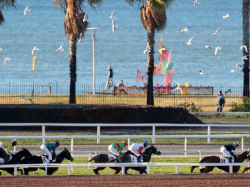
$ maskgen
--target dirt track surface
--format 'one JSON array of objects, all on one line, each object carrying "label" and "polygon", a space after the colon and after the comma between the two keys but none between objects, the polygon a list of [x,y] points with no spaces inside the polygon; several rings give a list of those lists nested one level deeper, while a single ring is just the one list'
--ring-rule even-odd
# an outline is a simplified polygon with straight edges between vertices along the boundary
[{"label": "dirt track surface", "polygon": [[249,186],[250,182],[250,178],[249,174],[200,174],[186,175],[168,174],[163,175],[116,175],[85,176],[38,176],[40,177],[32,176],[33,177],[19,176],[15,177],[13,176],[4,177],[0,177],[0,186],[50,186],[61,186],[59,187],[68,186],[104,186],[132,186],[136,187],[141,186],[159,186],[157,187],[166,186],[185,186],[192,187],[203,186],[201,187],[207,186],[211,187],[212,186]]}]

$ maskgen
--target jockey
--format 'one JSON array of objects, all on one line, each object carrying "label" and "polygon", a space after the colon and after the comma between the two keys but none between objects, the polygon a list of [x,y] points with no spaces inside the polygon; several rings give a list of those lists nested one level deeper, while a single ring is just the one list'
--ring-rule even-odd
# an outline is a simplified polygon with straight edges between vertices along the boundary
[{"label": "jockey", "polygon": [[137,157],[138,162],[143,162],[142,151],[142,150],[148,146],[149,145],[147,141],[146,140],[142,142],[144,143],[134,143],[127,149],[130,150],[133,154],[134,152],[135,157],[136,155]]},{"label": "jockey", "polygon": [[[12,156],[7,152],[2,143],[1,141],[0,143],[0,164],[5,164],[12,159]],[[11,141],[12,148],[13,147],[17,145],[17,141],[15,140]]]},{"label": "jockey", "polygon": [[234,159],[235,157],[234,153],[236,148],[240,145],[239,141],[235,141],[234,144],[229,144],[221,147],[220,152],[224,153],[222,154],[228,156],[229,158],[229,163],[234,163]]},{"label": "jockey", "polygon": [[56,160],[56,154],[55,152],[56,148],[61,144],[57,141],[54,143],[45,143],[40,146],[40,147],[48,156],[49,161],[51,162],[55,162]]},{"label": "jockey", "polygon": [[108,150],[117,157],[120,155],[122,155],[122,152],[123,148],[127,146],[128,145],[127,141],[123,141],[122,143],[120,142],[116,143],[112,143],[108,146]]}]

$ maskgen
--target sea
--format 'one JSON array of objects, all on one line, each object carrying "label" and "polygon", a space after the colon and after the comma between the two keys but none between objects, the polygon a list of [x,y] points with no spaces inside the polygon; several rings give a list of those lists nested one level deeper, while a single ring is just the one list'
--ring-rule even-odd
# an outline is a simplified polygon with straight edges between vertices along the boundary
[{"label": "sea", "polygon": [[[242,64],[242,51],[240,47],[243,43],[242,18],[242,0],[201,0],[199,5],[193,6],[194,0],[174,0],[166,10],[167,18],[167,25],[165,29],[155,34],[155,64],[160,64],[157,42],[162,38],[164,47],[173,52],[171,61],[174,71],[172,85],[188,83],[194,86],[243,86],[243,74],[240,68],[236,68],[235,64]],[[0,47],[4,47],[5,51],[0,52],[0,84],[56,84],[62,85],[70,83],[69,70],[69,46],[64,27],[64,12],[54,4],[52,0],[17,0],[17,8],[5,8],[3,12],[6,22],[0,26]],[[88,29],[81,42],[77,44],[77,84],[85,84],[92,87],[93,73],[93,50],[92,35],[95,31],[95,85],[102,85],[106,83],[108,72],[107,67],[112,66],[114,74],[114,85],[122,79],[125,85],[132,85],[143,86],[142,82],[136,82],[136,70],[138,69],[145,75],[147,71],[147,56],[142,52],[146,49],[147,39],[147,33],[141,22],[140,15],[140,6],[136,3],[132,6],[123,0],[103,0],[101,5],[93,9],[85,2],[82,9],[88,13],[89,28],[99,28],[94,31]],[[35,44],[40,49],[33,54],[37,57],[35,71],[32,71],[33,59],[31,52]],[[164,75],[154,76],[154,84],[164,85]],[[116,30],[112,33],[112,19],[108,16],[115,10],[115,18]],[[222,47],[217,56],[213,53],[217,46]],[[186,42],[193,36],[192,45],[186,46]],[[65,51],[55,51],[62,43]],[[24,17],[24,10],[27,5],[30,10]],[[181,29],[187,26],[188,32],[181,33]],[[211,35],[220,27],[219,35]],[[4,64],[4,59],[9,56],[11,60]],[[225,14],[231,15],[226,19],[222,19]],[[206,49],[205,45],[211,46],[211,50]],[[204,75],[199,74],[200,70],[205,71]]]}]

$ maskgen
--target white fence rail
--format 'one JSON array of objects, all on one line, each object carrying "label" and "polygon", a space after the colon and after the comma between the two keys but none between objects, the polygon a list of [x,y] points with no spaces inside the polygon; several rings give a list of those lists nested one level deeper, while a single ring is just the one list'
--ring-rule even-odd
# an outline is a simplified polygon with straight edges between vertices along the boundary
[{"label": "white fence rail", "polygon": [[68,168],[68,175],[72,175],[72,168],[76,167],[80,168],[101,167],[121,167],[122,169],[122,174],[125,174],[125,168],[128,167],[147,167],[147,174],[151,173],[150,172],[150,167],[165,167],[174,166],[176,167],[175,172],[177,175],[179,172],[179,167],[186,166],[190,166],[188,167],[195,166],[199,167],[206,166],[229,166],[229,173],[233,173],[233,166],[249,166],[249,163],[229,163],[225,164],[213,163],[152,163],[149,162],[145,163],[111,163],[81,164],[52,164],[48,165],[44,164],[26,164],[6,165],[1,165],[1,168],[14,168],[14,175],[17,175],[17,168],[38,168],[44,167],[45,169],[45,175],[47,175],[47,169],[51,167],[66,168],[64,167]]},{"label": "white fence rail", "polygon": [[[211,135],[212,127],[216,128],[220,127],[227,128],[249,128],[250,124],[175,124],[151,123],[129,124],[111,124],[87,123],[83,124],[75,123],[0,123],[0,126],[16,127],[20,126],[25,127],[34,127],[38,126],[42,127],[42,132],[41,136],[0,136],[0,139],[43,139],[43,143],[47,139],[55,138],[56,139],[71,139],[71,151],[73,151],[74,139],[79,138],[97,138],[97,144],[100,144],[102,138],[124,138],[128,139],[128,143],[130,146],[130,138],[152,138],[152,143],[155,143],[155,138],[179,138],[184,139],[184,151],[188,151],[187,150],[187,142],[188,138],[206,138],[209,144],[211,138],[241,138],[241,149],[244,150],[244,138],[250,137],[250,134],[223,134]],[[46,136],[46,127],[50,126],[57,127],[97,127],[97,135],[78,135],[50,136]],[[152,127],[152,135],[101,135],[101,127]],[[207,127],[207,135],[156,135],[156,127]]]}]

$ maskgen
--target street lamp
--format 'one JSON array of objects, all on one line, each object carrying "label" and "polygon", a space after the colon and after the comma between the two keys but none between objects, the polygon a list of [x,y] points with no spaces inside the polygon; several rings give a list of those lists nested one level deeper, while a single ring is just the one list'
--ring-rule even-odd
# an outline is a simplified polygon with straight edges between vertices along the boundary
[{"label": "street lamp", "polygon": [[93,95],[95,95],[95,30],[100,29],[98,28],[87,28],[87,30],[92,30],[93,32],[92,33],[92,37],[93,51]]}]

